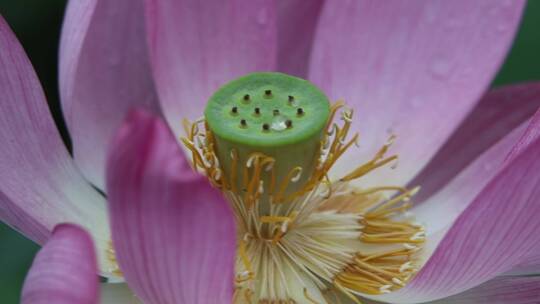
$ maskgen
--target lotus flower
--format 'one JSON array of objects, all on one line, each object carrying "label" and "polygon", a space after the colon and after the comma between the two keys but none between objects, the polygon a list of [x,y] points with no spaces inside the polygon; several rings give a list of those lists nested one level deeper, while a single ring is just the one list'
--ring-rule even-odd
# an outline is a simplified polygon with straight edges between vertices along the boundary
[{"label": "lotus flower", "polygon": [[[40,270],[48,251],[54,249],[59,231],[50,234],[57,223],[72,222],[84,227],[93,237],[101,276],[126,280],[127,285],[103,285],[103,302],[134,301],[133,293],[144,303],[230,303],[254,302],[263,303],[351,303],[362,298],[394,303],[416,303],[444,299],[450,303],[491,302],[528,303],[540,297],[538,274],[540,255],[540,225],[536,219],[540,162],[539,117],[532,114],[538,109],[540,86],[534,83],[485,92],[511,44],[524,5],[523,1],[426,1],[391,3],[363,1],[231,1],[85,1],[69,3],[62,35],[60,61],[60,86],[63,112],[74,144],[73,158],[67,153],[50,116],[39,83],[24,52],[4,21],[0,20],[0,116],[1,218],[39,244],[50,240],[38,257],[26,283],[23,299],[31,299],[33,290],[52,290],[59,298],[75,291],[56,287],[59,278],[96,281],[90,270],[92,256],[76,253],[88,251],[89,245],[80,245],[52,277]],[[329,185],[328,190],[345,190],[337,203],[330,192],[313,202],[308,218],[319,222],[297,222],[301,213],[255,217],[255,223],[274,228],[268,244],[277,246],[290,235],[305,233],[294,228],[310,226],[307,242],[294,242],[300,253],[290,260],[263,253],[239,222],[248,219],[238,212],[233,183],[223,184],[227,175],[216,166],[207,166],[207,178],[192,170],[189,159],[202,149],[211,149],[207,140],[197,147],[197,126],[185,135],[181,120],[201,117],[206,101],[221,85],[253,71],[278,71],[308,79],[319,87],[333,100],[345,99],[349,108],[341,112],[343,127],[336,126],[332,135],[350,133],[352,142],[340,136],[335,141],[340,157],[331,170],[322,170],[312,186]],[[94,288],[83,289],[79,301],[95,302]],[[381,189],[401,192],[371,200]],[[262,170],[264,159],[252,158],[247,163]],[[183,136],[190,150],[186,157],[177,139]],[[280,182],[316,176],[298,174]],[[322,238],[327,241],[326,246],[309,247]],[[123,125],[122,120],[133,106],[145,109],[132,111]],[[358,149],[354,149],[356,131],[361,132]],[[397,136],[391,148],[387,141],[391,133]],[[302,195],[312,194],[313,188],[302,188]],[[73,266],[74,259],[80,259],[81,270]],[[418,224],[404,210],[409,208]],[[335,115],[340,103],[330,109]],[[118,127],[110,148],[106,148]]]}]

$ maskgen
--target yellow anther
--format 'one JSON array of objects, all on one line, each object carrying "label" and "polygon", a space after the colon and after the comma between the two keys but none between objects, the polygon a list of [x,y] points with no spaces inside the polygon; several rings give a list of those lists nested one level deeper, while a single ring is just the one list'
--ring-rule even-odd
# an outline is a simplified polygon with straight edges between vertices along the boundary
[{"label": "yellow anther", "polygon": [[246,247],[246,243],[244,240],[240,240],[239,243],[239,254],[241,258],[245,268],[247,272],[247,280],[252,280],[253,276],[252,266],[247,253]]},{"label": "yellow anther", "polygon": [[283,202],[283,196],[290,182],[297,178],[302,172],[303,169],[300,167],[296,167],[289,171],[289,172],[283,180],[280,185],[278,192],[275,197],[275,203],[279,203]]},{"label": "yellow anther", "polygon": [[291,217],[281,216],[263,216],[259,218],[262,223],[276,223],[283,222],[292,221],[292,219]]},{"label": "yellow anther", "polygon": [[118,262],[116,257],[116,253],[114,249],[113,244],[111,240],[110,239],[108,243],[108,247],[106,250],[106,255],[111,265],[112,265],[110,269],[108,269],[109,272],[119,277],[123,277],[123,274],[119,267]]},{"label": "yellow anther", "polygon": [[343,100],[340,100],[331,105],[330,109],[330,113],[326,129],[329,129],[330,126],[334,120],[335,115],[340,108],[344,107],[345,103]]}]

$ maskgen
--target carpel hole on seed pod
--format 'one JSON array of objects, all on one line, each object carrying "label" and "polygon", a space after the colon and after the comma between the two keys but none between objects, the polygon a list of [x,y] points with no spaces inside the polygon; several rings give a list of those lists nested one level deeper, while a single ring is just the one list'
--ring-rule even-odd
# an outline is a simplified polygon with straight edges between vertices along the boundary
[{"label": "carpel hole on seed pod", "polygon": [[289,129],[292,128],[293,123],[292,120],[288,119],[285,123],[287,128]]}]

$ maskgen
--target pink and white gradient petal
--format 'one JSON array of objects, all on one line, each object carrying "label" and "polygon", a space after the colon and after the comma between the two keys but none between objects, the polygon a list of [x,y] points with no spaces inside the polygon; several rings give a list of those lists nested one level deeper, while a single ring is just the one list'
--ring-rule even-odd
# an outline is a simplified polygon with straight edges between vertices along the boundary
[{"label": "pink and white gradient petal", "polygon": [[540,110],[540,108],[531,119],[526,131],[524,133],[519,140],[507,157],[506,160],[508,162],[510,161],[525,149],[533,142],[540,137]]},{"label": "pink and white gradient petal", "polygon": [[[540,132],[540,112],[538,111],[530,118],[530,114],[540,105],[540,87],[536,85],[527,85],[502,88],[492,93],[495,99],[486,99],[473,113],[453,137],[451,141],[435,159],[440,166],[445,170],[444,162],[461,168],[455,176],[451,176],[455,172],[445,173],[433,173],[435,179],[444,180],[445,185],[422,203],[414,206],[414,212],[421,221],[427,224],[428,234],[434,234],[448,228],[455,219],[465,209],[511,157],[530,144]],[[428,184],[428,191],[433,191],[438,185],[427,180],[427,176],[421,175]],[[481,147],[491,144],[489,148],[480,151],[470,147],[477,144]],[[499,124],[506,127],[506,131],[494,126]],[[467,161],[463,158],[468,155],[474,160]],[[511,111],[512,105],[523,110],[515,109]],[[509,132],[501,138],[501,133]],[[474,138],[467,136],[468,131]],[[452,157],[460,159],[456,162]]]},{"label": "pink and white gradient petal", "polygon": [[535,255],[529,258],[528,258],[524,261],[523,261],[518,265],[512,268],[512,270],[504,274],[507,274],[505,275],[520,276],[531,276],[529,275],[539,276],[540,274],[540,255]]},{"label": "pink and white gradient petal", "polygon": [[333,175],[342,176],[351,162],[357,163],[368,158],[393,134],[398,136],[392,151],[400,155],[400,165],[391,175],[386,168],[361,180],[362,185],[367,186],[373,183],[405,184],[424,167],[474,106],[488,86],[503,60],[515,34],[525,1],[433,1],[395,2],[367,1],[329,1],[325,3],[315,38],[311,61],[309,78],[326,91],[332,100],[343,99],[354,108],[356,117],[352,129],[361,132],[361,149],[347,154],[337,166]]},{"label": "pink and white gradient petal", "polygon": [[[512,161],[514,155],[527,147],[540,133],[540,111],[537,111],[533,117],[522,123],[494,145],[485,151],[440,190],[423,203],[415,206],[413,210],[418,220],[426,225],[428,235],[430,239],[428,247],[424,256],[428,257],[432,252],[456,218],[461,214],[484,188],[499,172],[504,165]],[[515,98],[514,102],[518,102]]]},{"label": "pink and white gradient petal", "polygon": [[87,179],[99,188],[104,189],[106,151],[111,137],[120,125],[128,110],[134,106],[143,106],[156,113],[160,111],[151,75],[145,37],[143,0],[117,0],[113,1],[95,0],[69,1],[65,17],[60,48],[60,88],[63,113],[71,136],[75,161]]},{"label": "pink and white gradient petal", "polygon": [[442,188],[455,177],[478,157],[518,126],[531,118],[540,107],[540,83],[527,83],[502,87],[489,91],[449,139],[441,148],[430,162],[414,180],[408,183],[412,186],[421,185],[423,189],[415,197],[415,202],[421,202]]},{"label": "pink and white gradient petal", "polygon": [[[415,206],[413,210],[419,221],[426,225],[428,236],[428,245],[423,253],[422,260],[428,259],[441,241],[452,224],[469,205],[474,202],[476,197],[492,179],[496,177],[502,167],[510,161],[508,155],[518,147],[524,147],[523,138],[534,138],[533,134],[539,134],[540,128],[535,121],[539,120],[540,112],[538,112],[529,120],[522,123],[503,138],[484,152],[438,192],[421,205]],[[520,265],[511,267],[509,273],[516,274],[523,274],[524,267],[537,266],[535,262],[540,257],[532,255],[523,261],[519,261]],[[515,98],[513,102],[520,102]]]},{"label": "pink and white gradient petal", "polygon": [[51,237],[37,255],[24,282],[21,304],[47,304],[51,303],[60,304],[98,304],[98,283],[96,257],[94,247],[90,235],[80,227],[70,224],[61,224],[56,226]]},{"label": "pink and white gradient petal", "polygon": [[229,1],[215,0],[204,1],[192,0],[146,0],[148,40],[153,71],[162,108],[168,122],[177,135],[183,134],[181,121],[184,117],[193,120],[199,118],[211,93],[230,80],[251,72],[274,70],[276,62],[276,4],[270,0],[233,0]]},{"label": "pink and white gradient petal", "polygon": [[104,272],[109,268],[108,261],[103,254],[106,250],[110,234],[107,222],[107,212],[104,198],[88,184],[80,174],[62,141],[50,114],[42,89],[30,62],[6,22],[0,17],[0,113],[0,142],[3,146],[0,150],[0,219],[36,242],[42,244],[49,238],[53,227],[62,222],[76,222],[90,231],[98,249],[101,267]]},{"label": "pink and white gradient petal", "polygon": [[[424,202],[413,207],[413,211],[418,220],[426,226],[428,235],[433,235],[447,230],[453,222],[469,205],[484,188],[498,173],[503,166],[507,157],[526,130],[529,122],[526,122],[516,128],[478,157],[440,190]],[[436,245],[435,237],[431,237],[430,243]]]},{"label": "pink and white gradient petal", "polygon": [[161,120],[142,111],[132,111],[111,146],[107,164],[107,184],[114,244],[121,269],[129,286],[140,299],[147,303],[187,303],[191,304],[216,303],[231,303],[233,294],[233,273],[236,244],[235,226],[232,212],[219,191],[213,188],[205,177],[194,172],[170,130]]},{"label": "pink and white gradient petal", "polygon": [[437,247],[427,262],[414,279],[405,287],[397,292],[380,297],[383,300],[399,303],[413,303],[438,299],[462,292],[487,281],[510,270],[524,261],[535,256],[540,248],[540,224],[535,219],[540,210],[537,198],[540,194],[540,177],[537,173],[540,169],[540,140],[536,139],[520,153],[508,162],[458,217]]},{"label": "pink and white gradient petal", "polygon": [[538,303],[540,296],[540,276],[502,276],[491,280],[465,292],[439,301],[432,302],[429,304],[482,304],[486,303],[493,304],[533,304]]}]

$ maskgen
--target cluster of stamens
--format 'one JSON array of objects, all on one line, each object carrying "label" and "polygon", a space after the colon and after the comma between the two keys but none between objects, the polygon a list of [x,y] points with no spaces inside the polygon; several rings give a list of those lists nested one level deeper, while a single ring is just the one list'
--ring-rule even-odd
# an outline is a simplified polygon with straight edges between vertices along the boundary
[{"label": "cluster of stamens", "polygon": [[[335,181],[330,180],[329,172],[337,161],[358,139],[358,133],[347,139],[354,111],[344,108],[344,102],[338,102],[332,106],[315,164],[308,176],[303,176],[308,168],[291,167],[286,176],[279,181],[275,169],[280,159],[261,152],[252,152],[245,162],[241,162],[237,149],[232,149],[225,160],[217,157],[215,137],[203,118],[192,123],[184,122],[187,137],[181,140],[192,153],[193,167],[206,175],[213,185],[221,189],[233,208],[238,227],[238,250],[235,303],[340,303],[331,296],[339,292],[359,304],[358,295],[388,293],[404,286],[417,271],[415,257],[425,240],[424,228],[407,218],[407,211],[410,207],[410,198],[419,190],[393,186],[385,186],[362,189],[356,187],[350,183],[378,168],[397,161],[397,156],[385,156],[395,137],[392,137],[370,160]],[[231,163],[230,172],[226,173],[221,165],[222,161]],[[273,98],[272,90],[265,90],[264,98]],[[334,121],[339,112],[342,125]],[[304,114],[303,109],[298,107],[297,113],[300,117]],[[244,95],[243,100],[248,102],[250,95]],[[294,101],[294,97],[289,95],[289,102]],[[236,115],[238,111],[233,108],[231,112]]]}]

